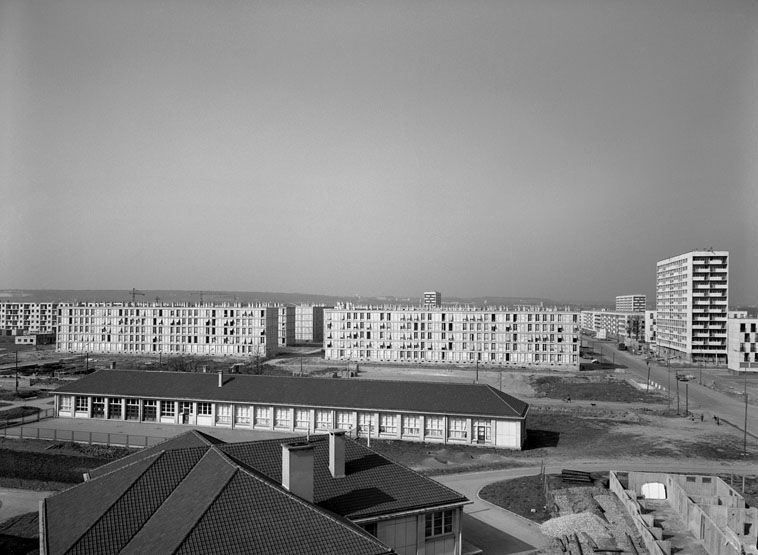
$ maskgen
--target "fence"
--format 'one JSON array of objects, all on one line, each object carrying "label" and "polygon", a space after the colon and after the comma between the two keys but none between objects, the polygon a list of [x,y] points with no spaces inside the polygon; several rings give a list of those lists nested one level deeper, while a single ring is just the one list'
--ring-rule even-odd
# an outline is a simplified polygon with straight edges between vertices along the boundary
[{"label": "fence", "polygon": [[[7,417],[2,417],[2,413],[0,413],[0,428],[4,429],[21,425],[32,422],[37,422],[41,420],[55,417],[55,409],[51,408],[47,409],[42,409],[38,412],[32,414]],[[10,408],[7,412],[15,410]]]},{"label": "fence", "polygon": [[166,438],[123,433],[99,432],[46,428],[17,426],[12,428],[3,428],[2,436],[6,438],[34,439],[81,443],[93,445],[117,446],[131,448],[140,448],[152,446],[164,442]]}]

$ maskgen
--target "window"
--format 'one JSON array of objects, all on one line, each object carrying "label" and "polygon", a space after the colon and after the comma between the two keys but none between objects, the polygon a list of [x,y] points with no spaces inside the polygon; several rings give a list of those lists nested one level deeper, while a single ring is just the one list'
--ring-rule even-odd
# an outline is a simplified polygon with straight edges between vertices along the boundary
[{"label": "window", "polygon": [[379,431],[380,433],[396,435],[397,433],[397,415],[393,414],[380,414],[379,419]]},{"label": "window", "polygon": [[235,423],[245,425],[250,425],[251,420],[250,416],[251,412],[250,410],[250,406],[246,405],[235,405]]},{"label": "window", "polygon": [[443,417],[435,416],[429,416],[425,418],[425,436],[434,437],[443,437],[444,431],[444,421]]},{"label": "window", "polygon": [[473,420],[473,434],[475,439],[477,443],[491,443],[491,420]]},{"label": "window", "polygon": [[350,430],[354,427],[352,416],[352,411],[337,411],[337,428],[344,430]]},{"label": "window", "polygon": [[275,426],[281,428],[291,428],[292,422],[292,410],[288,408],[278,407],[274,409]]},{"label": "window", "polygon": [[73,398],[70,396],[59,396],[59,411],[71,411],[73,407]]},{"label": "window", "polygon": [[232,406],[229,404],[218,404],[216,414],[216,423],[223,424],[231,424],[232,411],[231,408]]},{"label": "window", "polygon": [[324,430],[333,428],[332,414],[332,410],[316,410],[316,429]]},{"label": "window", "polygon": [[360,526],[368,533],[375,537],[377,537],[377,522],[370,522],[372,523],[361,524]]},{"label": "window", "polygon": [[89,409],[88,401],[88,397],[81,396],[77,396],[75,399],[75,410],[78,412],[87,412]]},{"label": "window", "polygon": [[295,427],[298,429],[308,429],[310,426],[310,409],[295,409]]},{"label": "window", "polygon": [[428,538],[442,535],[452,533],[453,527],[453,510],[445,510],[426,514],[425,523],[425,537]]},{"label": "window", "polygon": [[160,411],[161,417],[175,417],[175,403],[172,401],[163,400],[161,402]]},{"label": "window", "polygon": [[212,416],[212,408],[211,403],[207,402],[199,402],[197,405],[197,412],[199,416]]},{"label": "window", "polygon": [[419,417],[415,416],[405,415],[402,418],[402,434],[405,436],[420,436]]},{"label": "window", "polygon": [[271,425],[271,407],[267,406],[255,406],[255,415],[254,426],[265,426],[267,427]]},{"label": "window", "polygon": [[362,412],[358,414],[358,432],[363,434],[376,433],[376,428],[375,413]]},{"label": "window", "polygon": [[464,418],[449,418],[449,437],[452,439],[466,439],[468,435],[468,431],[467,420]]},{"label": "window", "polygon": [[149,421],[151,422],[156,421],[157,415],[156,409],[157,405],[157,401],[153,400],[146,400],[143,404],[143,421]]},{"label": "window", "polygon": [[105,399],[102,397],[92,397],[92,411],[91,418],[105,418]]}]

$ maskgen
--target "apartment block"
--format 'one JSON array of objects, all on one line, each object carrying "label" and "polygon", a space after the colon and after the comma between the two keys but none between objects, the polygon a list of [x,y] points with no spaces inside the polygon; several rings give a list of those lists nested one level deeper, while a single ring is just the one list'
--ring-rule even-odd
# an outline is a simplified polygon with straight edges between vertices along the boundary
[{"label": "apartment block", "polygon": [[56,350],[62,352],[118,353],[126,354],[156,355],[264,356],[271,356],[277,352],[277,307],[240,303],[178,303],[174,304],[156,303],[82,303],[60,307]]},{"label": "apartment block", "polygon": [[657,266],[656,307],[657,317],[657,341],[659,353],[692,362],[697,361],[716,363],[726,363],[727,349],[728,272],[728,251],[700,250],[658,261]]},{"label": "apartment block", "polygon": [[646,321],[644,312],[615,312],[602,310],[604,311],[582,311],[581,316],[582,328],[589,331],[603,334],[607,337],[615,339],[619,341],[635,341],[640,342],[645,341],[645,327]]},{"label": "apartment block", "polygon": [[434,291],[428,291],[424,292],[422,300],[422,305],[426,307],[436,307],[438,308],[442,306],[442,296],[440,292]]},{"label": "apartment block", "polygon": [[728,369],[735,371],[743,371],[758,372],[758,318],[749,318],[746,312],[730,312],[727,325],[728,347]]},{"label": "apartment block", "polygon": [[34,333],[54,333],[56,329],[59,303],[24,303],[0,302],[0,328],[3,332],[15,334]]},{"label": "apartment block", "polygon": [[301,304],[295,307],[295,342],[299,343],[322,342],[323,338],[324,306],[322,305]]},{"label": "apartment block", "polygon": [[652,310],[645,310],[645,342],[651,345],[657,345],[657,316],[656,311]]},{"label": "apartment block", "polygon": [[644,312],[646,309],[646,295],[622,295],[616,297],[616,312]]},{"label": "apartment block", "polygon": [[502,308],[485,310],[463,307],[456,308],[412,307],[358,307],[347,305],[324,310],[324,347],[326,359],[397,363],[474,364],[478,363],[508,366],[558,366],[579,368],[579,313],[539,307]]},{"label": "apartment block", "polygon": [[295,306],[282,306],[277,308],[278,320],[278,345],[281,346],[293,345],[295,342],[295,327],[296,325]]}]

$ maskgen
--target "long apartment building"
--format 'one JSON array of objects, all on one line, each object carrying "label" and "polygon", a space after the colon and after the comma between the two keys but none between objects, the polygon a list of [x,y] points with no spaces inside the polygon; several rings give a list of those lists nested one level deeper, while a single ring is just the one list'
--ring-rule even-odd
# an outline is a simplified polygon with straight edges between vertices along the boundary
[{"label": "long apartment building", "polygon": [[416,307],[358,307],[346,305],[324,311],[324,347],[326,360],[348,360],[374,362],[452,364],[477,363],[510,366],[549,366],[578,367],[580,338],[579,313],[539,307],[524,307],[492,309]]},{"label": "long apartment building", "polygon": [[615,308],[616,312],[644,312],[646,309],[646,295],[622,295],[616,297],[616,304]]},{"label": "long apartment building", "polygon": [[278,315],[278,340],[279,346],[284,346],[293,345],[295,342],[295,307],[293,306],[286,305],[278,307],[277,311]]},{"label": "long apartment building", "polygon": [[240,303],[195,304],[185,303],[83,303],[60,307],[56,350],[64,352],[119,353],[126,354],[155,355],[268,356],[275,354],[277,347],[277,307]]},{"label": "long apartment building", "polygon": [[583,329],[597,333],[604,333],[608,337],[621,341],[631,340],[640,342],[645,341],[645,312],[617,312],[601,310],[603,311],[581,311],[581,324]]},{"label": "long apartment building", "polygon": [[657,263],[656,309],[657,315],[657,341],[659,353],[689,361],[727,362],[728,264],[729,253],[725,251],[698,250],[662,260]]},{"label": "long apartment building", "polygon": [[28,303],[0,302],[0,332],[19,334],[54,333],[56,328],[58,315],[58,303]]}]

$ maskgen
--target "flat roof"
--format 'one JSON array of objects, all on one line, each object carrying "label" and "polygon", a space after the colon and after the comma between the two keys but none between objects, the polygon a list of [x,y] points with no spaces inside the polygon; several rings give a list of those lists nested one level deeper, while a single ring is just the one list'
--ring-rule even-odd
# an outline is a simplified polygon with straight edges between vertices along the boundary
[{"label": "flat roof", "polygon": [[100,370],[56,390],[55,394],[70,394],[161,399],[248,403],[360,410],[373,410],[522,419],[526,416],[528,404],[488,385],[429,382],[266,376],[227,374],[223,375],[223,386],[219,387],[217,373],[191,373],[156,371]]}]

